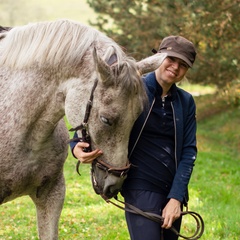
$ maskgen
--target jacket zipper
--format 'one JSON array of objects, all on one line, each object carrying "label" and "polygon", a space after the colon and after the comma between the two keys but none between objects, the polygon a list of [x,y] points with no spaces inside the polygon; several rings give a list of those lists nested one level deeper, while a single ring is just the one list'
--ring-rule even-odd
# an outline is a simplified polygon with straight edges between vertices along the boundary
[{"label": "jacket zipper", "polygon": [[138,142],[142,132],[145,126],[150,114],[152,109],[155,102],[155,96],[154,98],[150,108],[147,116],[144,122],[137,138],[132,149],[130,155],[129,153],[129,158],[130,158]]},{"label": "jacket zipper", "polygon": [[[145,126],[150,114],[152,109],[155,102],[155,98],[154,98],[150,108],[147,116],[144,122],[137,138],[131,151],[129,155],[129,159],[130,158],[137,144],[143,130]],[[175,163],[175,167],[177,171],[177,165],[178,167],[177,160],[177,155],[176,151],[177,147],[177,142],[176,129],[176,125],[175,112],[173,107],[173,103],[171,101],[171,105],[173,113],[174,129],[175,138],[174,142],[175,141],[174,157]]]},{"label": "jacket zipper", "polygon": [[175,113],[172,101],[171,100],[171,104],[173,115],[174,127],[175,141],[174,139],[175,143],[175,151],[174,155],[175,159],[175,163],[176,171],[177,171],[178,164],[177,163],[177,141],[176,126],[176,122]]}]

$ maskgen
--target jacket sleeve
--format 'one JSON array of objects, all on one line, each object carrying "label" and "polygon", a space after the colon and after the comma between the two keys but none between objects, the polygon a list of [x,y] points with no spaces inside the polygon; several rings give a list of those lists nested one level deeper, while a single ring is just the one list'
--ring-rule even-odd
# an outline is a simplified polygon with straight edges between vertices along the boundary
[{"label": "jacket sleeve", "polygon": [[[76,145],[78,142],[79,141],[71,141],[69,145],[70,145],[71,151],[73,156],[76,158],[77,157],[73,154],[73,150]],[[74,136],[73,138],[76,139],[78,138],[77,131],[76,133],[75,131]]]},{"label": "jacket sleeve", "polygon": [[177,162],[178,164],[173,182],[172,187],[168,196],[168,198],[172,198],[176,199],[185,204],[187,203],[188,199],[188,186],[193,169],[196,158],[197,153],[196,140],[196,107],[192,96],[190,94],[188,100],[183,102],[181,108],[182,114],[182,118],[183,119],[176,117],[176,121],[178,121],[176,129],[176,140],[177,138],[176,144]]}]

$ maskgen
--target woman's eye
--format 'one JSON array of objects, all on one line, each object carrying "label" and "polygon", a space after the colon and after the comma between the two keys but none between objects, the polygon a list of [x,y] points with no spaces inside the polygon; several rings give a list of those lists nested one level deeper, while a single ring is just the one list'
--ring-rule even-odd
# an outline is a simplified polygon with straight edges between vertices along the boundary
[{"label": "woman's eye", "polygon": [[180,67],[187,68],[188,68],[188,65],[184,63],[179,64],[182,66]]},{"label": "woman's eye", "polygon": [[110,126],[113,124],[111,123],[110,123],[109,119],[106,118],[102,116],[100,116],[101,121],[105,124],[109,125]]}]

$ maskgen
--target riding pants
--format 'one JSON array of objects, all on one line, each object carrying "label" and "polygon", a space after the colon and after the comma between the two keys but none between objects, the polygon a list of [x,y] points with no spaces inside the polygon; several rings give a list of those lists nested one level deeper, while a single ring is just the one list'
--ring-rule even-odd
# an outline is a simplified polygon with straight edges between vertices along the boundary
[{"label": "riding pants", "polygon": [[[125,214],[126,219],[129,233],[132,240],[177,240],[178,236],[169,229],[165,229],[161,228],[160,224],[138,214],[130,213],[126,211]],[[147,191],[141,190],[128,190],[124,191],[123,195],[125,199],[125,202],[131,204],[136,207],[144,211],[153,213],[161,215],[163,209],[169,200],[164,195],[154,192]],[[173,224],[177,231],[180,232],[181,222],[181,217],[176,220]]]}]

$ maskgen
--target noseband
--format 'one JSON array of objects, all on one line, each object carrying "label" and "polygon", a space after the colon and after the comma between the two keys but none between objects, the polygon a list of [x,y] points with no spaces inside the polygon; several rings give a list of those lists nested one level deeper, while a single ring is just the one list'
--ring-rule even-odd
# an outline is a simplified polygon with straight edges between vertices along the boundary
[{"label": "noseband", "polygon": [[[90,114],[92,108],[92,104],[94,95],[94,92],[96,88],[98,83],[98,79],[95,79],[95,81],[91,91],[90,97],[87,104],[85,112],[84,119],[83,123],[75,128],[72,128],[68,131],[76,131],[81,130],[82,136],[81,138],[75,138],[70,140],[69,142],[87,142],[89,145],[89,147],[83,149],[84,152],[90,152],[92,151],[91,144],[91,138],[88,129],[88,122]],[[126,166],[121,168],[117,168],[112,166],[105,162],[96,158],[92,163],[92,171],[91,169],[92,178],[94,181],[93,187],[97,187],[97,183],[94,172],[93,167],[95,166],[106,173],[106,177],[110,174],[114,175],[114,176],[122,178],[126,176],[128,171],[129,171],[131,164],[128,162]],[[79,170],[80,162],[80,161],[78,161],[76,165],[76,170],[80,176]]]}]

